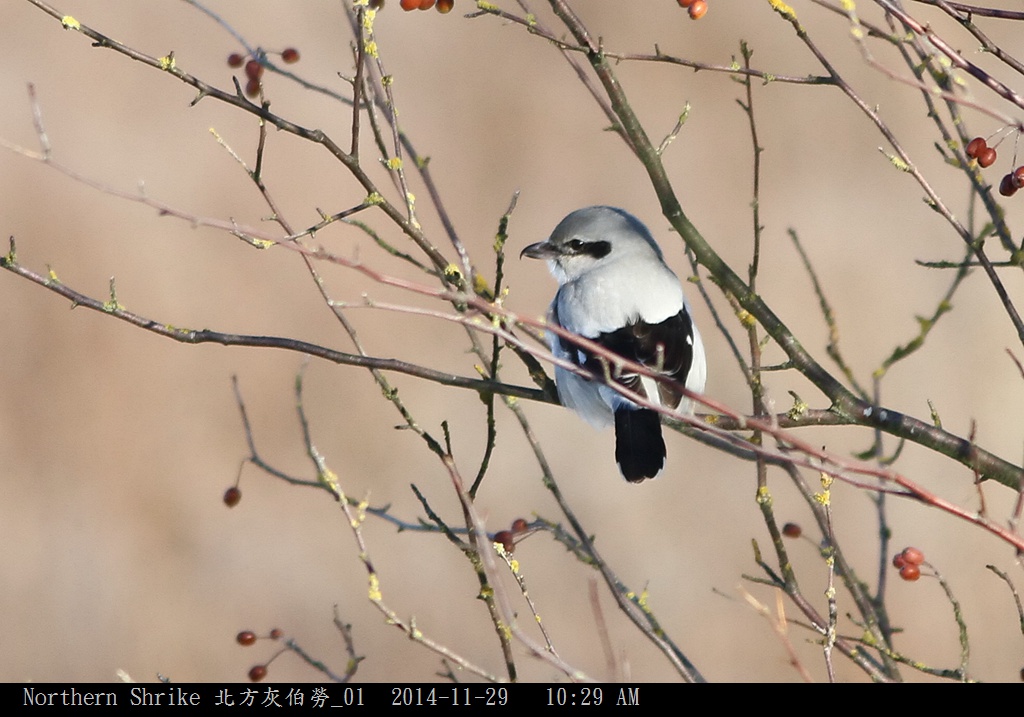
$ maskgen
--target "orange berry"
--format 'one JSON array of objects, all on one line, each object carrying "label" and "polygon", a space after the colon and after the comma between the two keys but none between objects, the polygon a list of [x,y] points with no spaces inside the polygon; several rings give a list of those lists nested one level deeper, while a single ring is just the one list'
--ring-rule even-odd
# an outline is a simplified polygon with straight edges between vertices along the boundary
[{"label": "orange berry", "polygon": [[985,147],[979,154],[977,158],[978,163],[982,168],[986,168],[994,164],[997,158],[997,153],[995,149],[991,147]]},{"label": "orange berry", "polygon": [[908,547],[903,550],[901,554],[904,560],[907,564],[920,565],[924,562],[925,558],[923,552],[916,548],[912,547]]},{"label": "orange berry", "polygon": [[266,665],[256,665],[251,668],[248,674],[249,679],[254,682],[260,681],[266,677],[268,671]]},{"label": "orange berry", "polygon": [[298,61],[300,57],[298,50],[294,48],[287,48],[281,52],[282,61],[288,64],[292,64]]},{"label": "orange berry", "polygon": [[283,631],[278,628],[273,628],[269,634],[270,638],[274,640],[279,640],[283,635]]},{"label": "orange berry", "polygon": [[454,5],[454,0],[437,0],[436,7],[439,13],[443,14],[447,14],[453,9]]},{"label": "orange berry", "polygon": [[688,13],[692,20],[697,20],[704,16],[707,12],[708,8],[707,4],[705,0],[694,0],[689,7]]},{"label": "orange berry", "polygon": [[685,8],[689,8],[695,1],[696,0],[678,0],[678,4],[682,7]]},{"label": "orange berry", "polygon": [[980,154],[987,146],[986,140],[981,137],[976,137],[967,144],[965,152],[969,158],[978,158]]},{"label": "orange berry", "polygon": [[785,523],[782,529],[782,534],[787,537],[792,538],[797,538],[801,536],[802,532],[801,526],[795,523]]},{"label": "orange berry", "polygon": [[404,11],[409,11],[420,8],[420,0],[400,0],[400,5]]},{"label": "orange berry", "polygon": [[246,646],[250,646],[256,642],[257,638],[254,632],[246,630],[238,633],[235,640],[241,645]]},{"label": "orange berry", "polygon": [[906,564],[900,570],[900,577],[906,581],[914,581],[918,580],[921,574],[920,568],[916,565],[912,564]]}]

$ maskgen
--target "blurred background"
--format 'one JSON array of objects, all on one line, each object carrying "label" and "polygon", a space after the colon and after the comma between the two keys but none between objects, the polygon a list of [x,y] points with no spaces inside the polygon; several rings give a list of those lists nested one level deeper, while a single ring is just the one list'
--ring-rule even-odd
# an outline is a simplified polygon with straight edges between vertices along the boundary
[{"label": "blurred background", "polygon": [[[304,360],[291,352],[176,343],[80,307],[6,272],[0,272],[0,541],[0,679],[8,681],[111,681],[121,669],[137,680],[236,681],[277,649],[270,641],[245,649],[234,642],[237,631],[279,629],[339,672],[347,658],[331,614],[352,624],[361,681],[436,681],[441,659],[386,623],[367,599],[366,575],[345,518],[324,492],[287,485],[249,466],[242,468],[242,502],[230,510],[221,501],[248,452],[230,377],[237,375],[262,457],[284,471],[312,479],[295,410],[294,379]],[[646,221],[681,277],[691,272],[641,169],[555,47],[496,17],[464,18],[474,4],[460,0],[451,14],[403,11],[389,0],[375,27],[404,130],[429,163],[460,236],[481,268],[493,271],[493,236],[514,192],[522,192],[509,229],[506,306],[523,314],[542,316],[556,286],[541,264],[514,258],[573,209],[600,202],[622,206]],[[775,82],[755,85],[755,113],[762,147],[761,207],[764,230],[759,291],[822,363],[829,332],[786,230],[798,231],[836,312],[842,349],[861,382],[933,312],[953,276],[914,260],[961,259],[962,242],[922,200],[922,189],[877,151],[884,138],[837,89]],[[663,627],[709,680],[799,680],[782,644],[739,594],[739,585],[774,607],[774,591],[743,579],[758,574],[750,542],[770,546],[756,503],[754,467],[671,433],[668,468],[657,481],[628,486],[616,472],[611,433],[598,433],[562,408],[525,403],[562,488],[612,568],[633,590],[644,590]],[[37,150],[26,84],[34,83],[55,161],[128,194],[138,192],[190,213],[278,230],[252,181],[209,131],[211,127],[251,165],[259,134],[253,117],[195,93],[178,80],[91,43],[23,0],[2,0],[0,29],[0,138]],[[233,237],[104,193],[5,149],[0,154],[0,231],[16,238],[20,263],[103,299],[112,276],[125,308],[172,326],[294,337],[348,351],[352,345],[324,306],[297,255],[283,250],[258,251]],[[622,63],[619,78],[655,142],[670,132],[688,101],[690,118],[664,156],[684,209],[711,244],[744,276],[752,250],[752,150],[740,85],[727,75],[656,64]],[[947,428],[1014,462],[1021,461],[1024,380],[1005,350],[1023,351],[991,287],[979,270],[969,276],[921,351],[891,370],[882,386],[883,404],[927,420],[930,400]],[[306,371],[306,405],[314,440],[347,491],[412,522],[424,515],[410,483],[453,525],[461,514],[446,473],[415,433],[393,429],[402,420],[365,371],[313,360]],[[709,0],[710,12],[696,23],[672,0],[637,3],[589,0],[575,8],[609,50],[665,53],[724,66],[750,41],[754,66],[781,75],[823,74],[808,50],[766,1]],[[987,534],[928,507],[891,499],[888,511],[895,549],[914,544],[943,572],[961,605],[971,640],[971,677],[1019,680],[1024,648],[1010,591],[984,565],[995,564],[1024,586],[1012,549]],[[526,583],[561,657],[597,679],[677,680],[666,659],[619,613],[602,582],[591,600],[594,573],[543,533],[516,546]],[[407,532],[371,517],[363,528],[386,603],[431,638],[500,675],[503,662],[470,566],[443,536]],[[245,51],[225,29],[184,1],[63,1],[58,10],[152,57],[174,52],[179,68],[230,90],[229,53]],[[943,163],[918,93],[865,65],[842,17],[804,0],[792,4],[813,38],[870,106],[876,106],[941,196],[966,221],[969,196],[961,173]],[[296,75],[342,93],[352,72],[352,36],[340,1],[211,0],[206,4],[254,47],[300,50]],[[301,228],[362,201],[362,190],[325,150],[271,129],[264,160],[265,182],[288,221]],[[519,517],[561,520],[514,417],[499,409],[497,447],[476,505],[492,531]],[[362,309],[349,312],[369,353],[475,376],[464,333],[442,321]],[[956,667],[961,652],[952,608],[935,579],[904,583],[890,570],[888,599],[900,651],[933,667]],[[438,438],[446,420],[462,475],[474,476],[485,446],[485,409],[475,394],[396,374],[391,378],[418,423]],[[878,529],[870,494],[840,483],[833,490],[835,532],[864,581],[878,580]],[[803,590],[824,614],[827,576],[808,509],[782,472],[770,473],[777,517],[803,524],[807,537],[788,546]],[[272,73],[263,78],[273,112],[350,143],[350,109]],[[969,470],[909,445],[895,468],[943,497],[976,511],[981,504]],[[710,397],[749,411],[749,392],[720,332],[691,284],[691,300],[708,349]],[[418,278],[353,227],[333,225],[313,242],[393,274]],[[336,266],[322,266],[329,289],[338,300],[374,299],[430,306]],[[817,409],[828,404],[793,371],[770,374],[767,395],[784,412],[794,391]],[[867,449],[873,436],[863,428],[800,431],[839,455]],[[996,66],[934,8],[907,3],[973,60]],[[819,681],[826,676],[813,634],[794,623],[790,635],[802,662]],[[454,256],[420,182],[412,180],[425,230],[441,251]],[[319,674],[289,654],[271,664],[268,680],[321,681]],[[978,20],[1006,52],[1024,53],[1020,23]],[[1004,486],[985,485],[985,509],[1004,523],[1016,496]],[[515,646],[523,678],[565,679]],[[967,109],[968,134],[987,136],[1000,128],[992,118]],[[396,246],[413,250],[379,213],[360,214]],[[1009,137],[988,182],[1011,170],[1016,137]],[[507,353],[504,380],[529,385],[525,370]],[[729,329],[745,345],[729,306],[707,285]],[[603,613],[616,664],[610,667],[601,646],[598,609]],[[1004,200],[1007,220],[1019,238],[1022,201]],[[1010,296],[1023,304],[1020,271],[1002,271]],[[1011,112],[972,80],[966,95]],[[895,54],[877,43],[878,60],[906,76]],[[839,659],[839,679],[864,681],[865,675]],[[375,147],[363,141],[363,162],[376,165]],[[764,362],[779,363],[783,353],[768,344]],[[844,618],[839,632],[857,637],[861,629]],[[373,169],[381,188],[397,196],[381,171]]]}]

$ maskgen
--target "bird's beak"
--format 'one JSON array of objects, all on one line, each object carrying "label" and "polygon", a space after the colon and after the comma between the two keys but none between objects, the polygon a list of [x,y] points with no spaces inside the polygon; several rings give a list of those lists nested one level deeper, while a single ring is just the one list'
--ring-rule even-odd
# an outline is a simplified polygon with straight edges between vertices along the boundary
[{"label": "bird's beak", "polygon": [[557,257],[559,253],[549,242],[545,241],[529,245],[521,251],[520,258],[524,256],[537,259],[552,259]]}]

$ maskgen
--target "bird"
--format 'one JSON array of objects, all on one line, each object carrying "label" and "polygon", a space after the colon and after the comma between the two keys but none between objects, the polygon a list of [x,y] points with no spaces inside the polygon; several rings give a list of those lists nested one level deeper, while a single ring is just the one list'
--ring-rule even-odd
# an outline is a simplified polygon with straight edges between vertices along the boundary
[{"label": "bird", "polygon": [[[590,206],[572,212],[555,227],[548,239],[525,247],[519,256],[545,260],[559,287],[548,311],[548,323],[583,336],[615,354],[648,367],[677,381],[692,392],[703,393],[707,371],[703,344],[679,279],[664,261],[663,253],[645,225],[628,211],[610,206]],[[555,380],[559,401],[597,428],[615,427],[615,458],[622,476],[633,484],[657,476],[665,466],[666,451],[658,412],[632,402],[600,379],[585,377],[556,364]],[[624,368],[620,371],[610,362],[550,331],[546,337],[553,355],[623,386],[654,404],[692,413],[692,403],[675,388]]]}]

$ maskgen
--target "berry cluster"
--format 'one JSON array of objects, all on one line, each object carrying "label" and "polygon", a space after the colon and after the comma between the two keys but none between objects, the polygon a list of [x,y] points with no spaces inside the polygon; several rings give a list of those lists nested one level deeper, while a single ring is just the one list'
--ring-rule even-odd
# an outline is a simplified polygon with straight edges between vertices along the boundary
[{"label": "berry cluster", "polygon": [[[268,665],[282,652],[280,651],[264,664],[258,664],[249,669],[248,676],[252,682],[260,681],[266,677],[268,673]],[[243,646],[252,646],[259,638],[252,630],[245,630],[240,632],[236,636],[236,641]],[[269,633],[267,637],[273,640],[280,640],[283,636],[283,631],[278,628],[274,628]]]},{"label": "berry cluster", "polygon": [[687,8],[689,15],[692,20],[697,20],[703,17],[708,12],[708,6],[706,0],[678,0],[679,7]]},{"label": "berry cluster", "polygon": [[965,151],[968,157],[975,159],[982,168],[986,168],[992,165],[997,159],[997,153],[995,148],[988,146],[986,140],[981,137],[976,137],[968,143]]},{"label": "berry cluster", "polygon": [[[975,137],[967,144],[965,151],[968,157],[976,160],[983,169],[992,165],[997,159],[996,149],[988,146],[986,140],[981,137]],[[1014,195],[1019,189],[1024,188],[1024,166],[1020,166],[1003,176],[999,185],[999,192],[1002,196],[1009,197]]]},{"label": "berry cluster", "polygon": [[924,555],[919,549],[912,547],[908,547],[893,557],[892,563],[894,567],[898,569],[902,579],[906,581],[914,581],[918,580],[921,574],[920,566],[926,561]]},{"label": "berry cluster", "polygon": [[1006,174],[1002,179],[999,186],[999,191],[1002,196],[1010,197],[1024,186],[1024,165],[1016,168],[1013,172]]},{"label": "berry cluster", "polygon": [[509,530],[498,531],[493,537],[493,542],[501,544],[506,553],[510,554],[514,553],[516,537],[525,535],[530,529],[528,522],[522,518],[517,518],[512,524]]},{"label": "berry cluster", "polygon": [[[231,53],[226,60],[229,67],[236,68],[244,66],[244,70],[247,80],[245,89],[246,95],[252,98],[259,96],[261,85],[261,80],[265,69],[263,64],[255,57],[248,59],[240,53]],[[282,61],[287,64],[293,64],[300,59],[299,51],[294,48],[287,48],[280,53]]]},{"label": "berry cluster", "polygon": [[436,7],[439,13],[446,14],[452,10],[454,6],[454,0],[400,0],[400,6],[404,11],[421,10],[429,10]]}]

